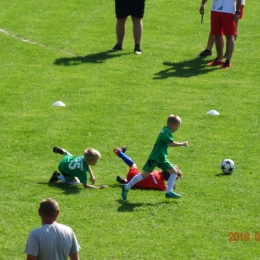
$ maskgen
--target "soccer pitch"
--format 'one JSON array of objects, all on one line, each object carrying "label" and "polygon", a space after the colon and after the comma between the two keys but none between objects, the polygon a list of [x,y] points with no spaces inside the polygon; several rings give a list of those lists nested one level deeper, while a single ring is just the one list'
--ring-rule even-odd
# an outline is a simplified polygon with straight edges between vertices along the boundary
[{"label": "soccer pitch", "polygon": [[[156,259],[222,259],[260,259],[260,225],[259,216],[260,192],[259,158],[260,150],[260,99],[259,54],[260,39],[258,34],[260,5],[256,2],[246,2],[244,17],[239,23],[239,31],[230,69],[222,70],[217,67],[207,67],[206,64],[217,56],[214,48],[212,56],[204,59],[197,56],[206,46],[210,23],[210,1],[208,2],[202,25],[199,10],[201,2],[152,0],[147,0],[143,22],[142,55],[134,55],[131,18],[127,22],[127,31],[122,52],[111,53],[107,51],[115,45],[115,26],[114,1],[68,1],[2,0],[0,11],[0,91],[0,110],[1,169],[0,251],[2,260],[25,260],[24,248],[30,230],[41,225],[37,212],[40,201],[51,196],[59,202],[61,212],[58,221],[71,227],[74,231],[81,246],[80,259],[113,259],[117,260]],[[169,148],[169,160],[178,165],[185,175],[177,184],[176,192],[183,196],[178,200],[166,200],[163,192],[152,190],[130,190],[128,202],[122,201],[120,187],[116,181],[117,174],[125,178],[128,169],[113,153],[114,148],[123,145],[128,147],[127,153],[141,169],[148,157],[159,131],[166,123],[167,115],[174,113],[182,117],[182,126],[173,136],[176,141],[189,141],[189,147]],[[100,151],[102,158],[93,169],[98,185],[107,184],[109,189],[95,190],[85,189],[81,186],[72,187],[61,183],[49,184],[48,181],[62,157],[52,152],[53,145],[63,147],[76,155],[81,155],[86,148],[92,147]],[[220,162],[227,157],[235,162],[235,171],[230,175],[221,175]],[[206,113],[214,109],[221,114],[213,117]],[[56,101],[65,102],[65,107],[51,106]]]}]

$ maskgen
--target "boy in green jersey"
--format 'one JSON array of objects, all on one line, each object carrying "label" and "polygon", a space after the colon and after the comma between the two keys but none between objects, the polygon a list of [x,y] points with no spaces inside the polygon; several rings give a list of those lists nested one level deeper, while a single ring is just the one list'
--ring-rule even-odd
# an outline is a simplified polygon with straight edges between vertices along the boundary
[{"label": "boy in green jersey", "polygon": [[171,114],[167,120],[167,126],[164,126],[158,136],[152,151],[149,156],[147,161],[143,168],[143,172],[139,174],[132,178],[128,184],[122,185],[122,193],[121,193],[123,200],[127,200],[127,194],[131,187],[140,181],[148,177],[151,172],[157,167],[170,173],[170,178],[169,176],[168,184],[165,196],[168,198],[180,198],[182,195],[177,194],[172,191],[177,176],[177,172],[174,165],[169,162],[167,158],[168,154],[168,146],[174,147],[181,146],[188,146],[188,141],[182,142],[177,142],[173,141],[172,133],[177,131],[181,124],[181,118],[177,115]]},{"label": "boy in green jersey", "polygon": [[55,171],[50,179],[50,182],[54,182],[60,180],[66,183],[73,185],[82,183],[85,188],[108,188],[106,185],[96,186],[88,184],[87,179],[89,173],[90,179],[91,184],[95,184],[95,177],[92,170],[90,166],[94,166],[98,161],[101,157],[101,154],[96,150],[92,148],[85,149],[83,156],[73,156],[63,148],[53,147],[53,152],[65,155],[63,159],[59,162],[58,168],[60,172]]}]

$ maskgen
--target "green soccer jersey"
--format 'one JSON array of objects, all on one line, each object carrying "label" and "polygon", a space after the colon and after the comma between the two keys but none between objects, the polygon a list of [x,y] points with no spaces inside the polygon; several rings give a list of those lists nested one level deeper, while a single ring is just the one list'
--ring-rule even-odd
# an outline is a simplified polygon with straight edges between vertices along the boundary
[{"label": "green soccer jersey", "polygon": [[72,177],[77,177],[80,181],[81,183],[86,184],[87,184],[87,178],[89,170],[89,166],[86,164],[83,156],[77,156],[79,157],[73,156],[65,156],[60,162],[58,168],[62,174],[63,173]]},{"label": "green soccer jersey", "polygon": [[165,126],[161,131],[158,136],[152,151],[149,157],[150,160],[154,160],[160,163],[162,163],[166,161],[167,160],[168,150],[168,146],[170,142],[173,142],[172,130]]}]

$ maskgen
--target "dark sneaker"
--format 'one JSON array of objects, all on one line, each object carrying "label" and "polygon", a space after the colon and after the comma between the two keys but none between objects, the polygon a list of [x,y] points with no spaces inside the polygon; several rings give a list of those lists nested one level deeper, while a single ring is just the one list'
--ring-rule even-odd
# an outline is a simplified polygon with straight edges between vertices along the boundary
[{"label": "dark sneaker", "polygon": [[120,147],[122,152],[125,153],[127,149],[127,147],[123,146]]},{"label": "dark sneaker", "polygon": [[219,68],[223,69],[230,68],[231,67],[231,63],[228,61],[227,61]]},{"label": "dark sneaker", "polygon": [[139,47],[134,49],[134,53],[138,55],[142,54],[141,49]]},{"label": "dark sneaker", "polygon": [[207,66],[215,66],[222,65],[225,63],[222,61],[218,60],[218,58],[215,59],[215,60],[209,63],[207,63]]},{"label": "dark sneaker", "polygon": [[122,178],[121,176],[117,176],[116,181],[120,183],[121,184],[127,184],[127,180]]},{"label": "dark sneaker", "polygon": [[111,50],[110,48],[110,52],[122,51],[123,49],[122,45],[118,44],[116,44]]},{"label": "dark sneaker", "polygon": [[197,56],[202,57],[212,56],[212,51],[210,50],[205,49],[205,50],[201,52],[201,53]]},{"label": "dark sneaker", "polygon": [[123,200],[127,200],[127,197],[129,190],[126,190],[125,188],[125,184],[122,185],[122,190],[121,195]]},{"label": "dark sneaker", "polygon": [[53,150],[54,153],[56,153],[64,155],[66,154],[66,150],[62,148],[56,147],[54,147]]},{"label": "dark sneaker", "polygon": [[60,172],[55,171],[52,175],[52,176],[49,181],[50,182],[55,182],[59,180],[57,177],[62,174],[58,173]]},{"label": "dark sneaker", "polygon": [[120,151],[124,153],[126,152],[127,148],[128,147],[122,146],[118,148],[116,148],[113,150],[116,155],[119,151]]}]

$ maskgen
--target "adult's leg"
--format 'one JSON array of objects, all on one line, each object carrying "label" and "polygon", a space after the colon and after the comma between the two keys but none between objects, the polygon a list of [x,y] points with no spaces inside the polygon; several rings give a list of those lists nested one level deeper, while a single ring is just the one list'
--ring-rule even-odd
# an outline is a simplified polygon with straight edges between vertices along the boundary
[{"label": "adult's leg", "polygon": [[216,35],[215,38],[216,40],[215,41],[216,45],[217,57],[219,61],[222,61],[223,59],[223,52],[224,44],[224,40],[222,35]]},{"label": "adult's leg", "polygon": [[221,68],[227,68],[231,66],[230,61],[231,60],[234,48],[234,43],[235,39],[234,35],[236,34],[237,28],[237,23],[236,25],[237,19],[235,22],[234,17],[235,16],[231,14],[221,13],[221,20],[222,24],[223,32],[226,37],[226,61]]},{"label": "adult's leg", "polygon": [[127,17],[123,18],[117,18],[116,29],[117,43],[121,43],[122,44],[124,39],[126,28],[126,23]]},{"label": "adult's leg", "polygon": [[207,45],[206,50],[211,51],[215,42],[215,36],[211,34],[211,31],[209,34]]},{"label": "adult's leg", "polygon": [[211,33],[214,37],[215,35],[215,42],[217,54],[217,58],[213,61],[209,63],[207,63],[207,66],[215,66],[222,65],[223,63],[223,52],[224,42],[222,36],[222,30],[220,21],[219,16],[219,12],[213,11],[211,11]]},{"label": "adult's leg", "polygon": [[139,18],[131,16],[133,25],[133,35],[135,44],[139,44],[140,46],[142,35],[143,29],[142,18]]},{"label": "adult's leg", "polygon": [[226,60],[230,60],[229,61],[231,60],[234,48],[234,42],[235,40],[234,35],[228,35],[230,36],[226,36]]},{"label": "adult's leg", "polygon": [[198,56],[203,57],[211,56],[212,54],[212,49],[215,42],[215,36],[211,34],[211,33],[210,31],[208,38],[206,49],[201,52]]}]

